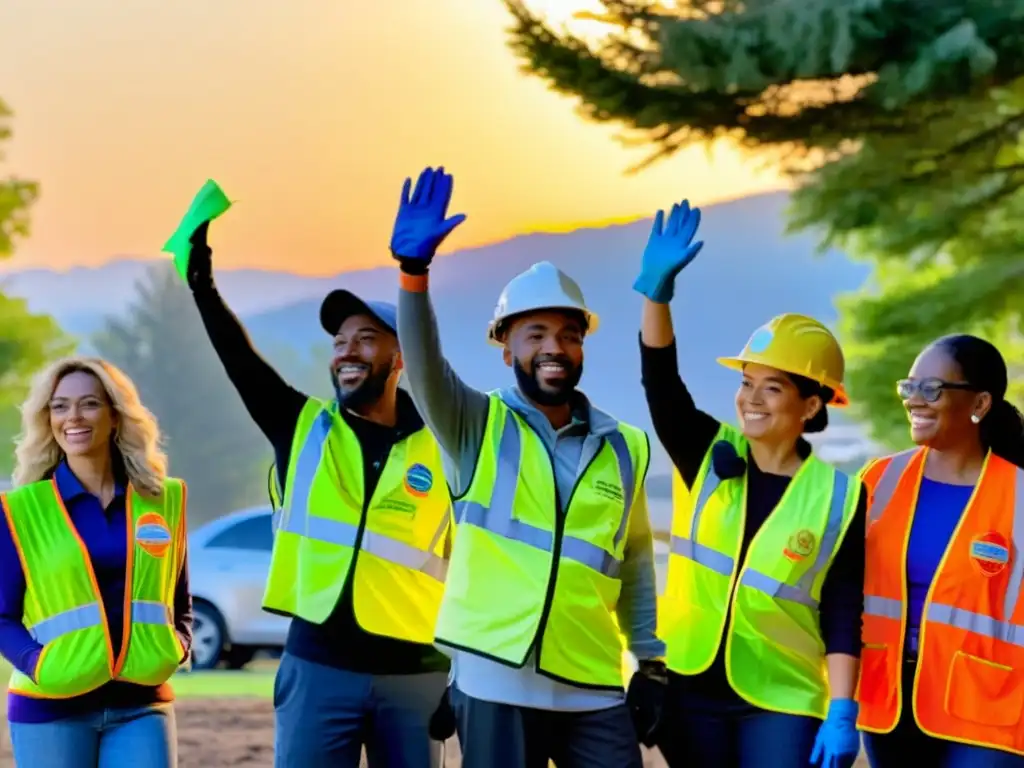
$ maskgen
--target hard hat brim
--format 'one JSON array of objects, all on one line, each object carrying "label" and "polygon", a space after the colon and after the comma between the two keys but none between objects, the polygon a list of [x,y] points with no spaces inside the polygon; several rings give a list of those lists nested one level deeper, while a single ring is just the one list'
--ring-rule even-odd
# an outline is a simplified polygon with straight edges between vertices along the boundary
[{"label": "hard hat brim", "polygon": [[587,321],[587,326],[584,336],[589,337],[599,328],[599,318],[597,314],[589,310],[582,309],[577,306],[561,306],[539,307],[497,318],[491,321],[488,326],[487,340],[490,344],[500,347],[504,347],[504,341],[498,339],[496,334],[498,326],[519,316],[544,311],[561,311],[582,313]]},{"label": "hard hat brim", "polygon": [[717,362],[725,367],[733,370],[742,371],[745,365],[750,364],[764,365],[790,374],[810,378],[820,384],[834,390],[833,398],[825,405],[841,408],[849,405],[849,400],[842,383],[829,379],[822,379],[810,376],[805,371],[791,370],[755,357],[735,356],[737,357],[717,357]]}]

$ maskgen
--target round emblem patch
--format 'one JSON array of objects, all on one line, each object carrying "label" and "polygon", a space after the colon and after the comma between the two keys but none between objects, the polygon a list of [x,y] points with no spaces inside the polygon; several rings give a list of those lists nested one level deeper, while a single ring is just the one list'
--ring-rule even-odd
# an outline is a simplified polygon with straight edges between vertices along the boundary
[{"label": "round emblem patch", "polygon": [[748,351],[757,354],[765,352],[772,342],[774,335],[770,329],[763,327],[754,332],[748,343]]},{"label": "round emblem patch", "polygon": [[172,539],[170,530],[162,516],[156,513],[146,513],[139,517],[135,527],[135,539],[140,548],[154,557],[163,557],[170,547]]},{"label": "round emblem patch", "polygon": [[1009,545],[1007,539],[998,532],[990,532],[974,537],[970,543],[970,555],[972,563],[986,576],[991,576],[999,573],[1006,567],[1010,559]]},{"label": "round emblem patch", "polygon": [[798,562],[804,559],[814,551],[816,540],[815,535],[810,531],[805,529],[792,534],[789,538],[786,546],[783,551],[784,556],[791,561]]},{"label": "round emblem patch", "polygon": [[433,477],[431,471],[424,465],[418,463],[409,467],[405,475],[404,482],[405,487],[408,493],[417,497],[423,497],[427,495],[433,486]]}]

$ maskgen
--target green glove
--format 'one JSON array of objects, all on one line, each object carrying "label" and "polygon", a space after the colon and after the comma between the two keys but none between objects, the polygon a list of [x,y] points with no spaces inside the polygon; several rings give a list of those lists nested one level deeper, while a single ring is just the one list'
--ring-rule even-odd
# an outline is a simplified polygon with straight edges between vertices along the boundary
[{"label": "green glove", "polygon": [[188,264],[192,246],[189,239],[199,226],[218,217],[228,210],[232,204],[218,184],[211,179],[207,181],[195,196],[187,212],[175,232],[167,241],[161,250],[172,254],[175,266],[182,279],[187,281]]}]

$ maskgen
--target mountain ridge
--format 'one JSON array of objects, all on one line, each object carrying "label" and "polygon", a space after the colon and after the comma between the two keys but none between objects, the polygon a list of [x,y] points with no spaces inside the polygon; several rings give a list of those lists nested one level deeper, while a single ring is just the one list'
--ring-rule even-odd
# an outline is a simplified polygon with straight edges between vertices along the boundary
[{"label": "mountain ridge", "polygon": [[[503,386],[512,380],[496,349],[485,342],[485,329],[504,283],[537,261],[549,260],[578,281],[589,305],[601,318],[601,328],[585,342],[586,362],[581,387],[597,406],[653,434],[640,382],[638,334],[642,298],[631,289],[650,227],[650,217],[604,227],[590,226],[568,232],[537,232],[440,256],[431,268],[431,294],[446,356],[467,383],[482,390]],[[716,417],[732,421],[736,374],[716,364],[715,357],[739,352],[753,330],[781,312],[802,312],[833,326],[836,316],[833,296],[860,287],[869,276],[869,268],[834,250],[819,255],[813,234],[786,235],[784,226],[788,195],[777,191],[703,207],[699,237],[706,243],[701,255],[680,274],[672,307],[679,343],[678,357],[682,374],[697,404]],[[215,276],[222,295],[242,320],[258,349],[280,344],[319,357],[329,341],[318,323],[319,303],[329,290],[342,286],[368,299],[396,300],[398,280],[394,264],[313,277],[260,269],[218,269]],[[25,297],[31,310],[49,312],[70,332],[83,339],[101,326],[105,315],[122,312],[134,297],[134,285],[157,260],[125,259],[99,267],[78,267],[58,273],[36,268],[9,272],[0,277],[0,289]],[[835,412],[831,434],[858,442],[863,431]],[[667,459],[656,445],[652,474],[667,471]]]}]

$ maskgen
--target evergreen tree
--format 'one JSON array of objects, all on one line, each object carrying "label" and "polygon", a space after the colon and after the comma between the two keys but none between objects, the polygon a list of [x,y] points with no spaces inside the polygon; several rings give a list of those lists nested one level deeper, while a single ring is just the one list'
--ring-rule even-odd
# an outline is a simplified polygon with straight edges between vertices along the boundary
[{"label": "evergreen tree", "polygon": [[653,159],[706,139],[730,135],[750,147],[768,147],[802,154],[806,149],[840,150],[847,140],[912,131],[947,112],[950,102],[1014,81],[1024,70],[1024,4],[986,0],[679,0],[672,9],[648,0],[602,0],[606,13],[584,15],[604,23],[609,34],[597,42],[555,31],[522,0],[504,0],[515,22],[510,31],[510,46],[523,61],[525,70],[546,80],[552,88],[578,98],[584,116],[597,121],[620,123],[657,147]]},{"label": "evergreen tree", "polygon": [[135,381],[143,402],[158,418],[169,458],[171,473],[185,480],[189,488],[189,515],[191,527],[251,504],[267,503],[267,471],[272,457],[269,445],[250,418],[210,344],[191,295],[169,262],[154,265],[137,288],[137,296],[123,317],[112,317],[92,342],[100,355],[124,370]]},{"label": "evergreen tree", "polygon": [[874,279],[857,294],[843,299],[843,335],[856,411],[867,418],[874,436],[891,445],[906,443],[907,427],[893,388],[926,342],[949,331],[977,332],[998,344],[1016,371],[1024,362],[1020,308],[1024,299],[1024,229],[1019,226],[1024,208],[1024,3],[960,0],[688,0],[670,8],[643,0],[603,0],[607,36],[595,42],[555,31],[519,0],[504,0],[515,20],[509,41],[527,71],[543,78],[556,90],[577,96],[585,118],[624,125],[632,139],[652,146],[654,151],[635,171],[692,143],[727,137],[748,148],[772,153],[797,182],[791,228],[820,230],[823,246],[836,246],[877,265]]},{"label": "evergreen tree", "polygon": [[[20,428],[19,407],[27,395],[31,376],[52,360],[73,350],[75,343],[66,337],[51,316],[30,313],[25,300],[0,294],[0,472],[6,479],[13,468],[13,440]],[[38,197],[39,187],[36,182],[12,177],[0,179],[0,260],[12,258],[17,240],[30,235],[30,209]],[[11,137],[10,119],[12,115],[7,105],[0,101],[0,146]],[[5,157],[0,149],[0,164]]]}]

